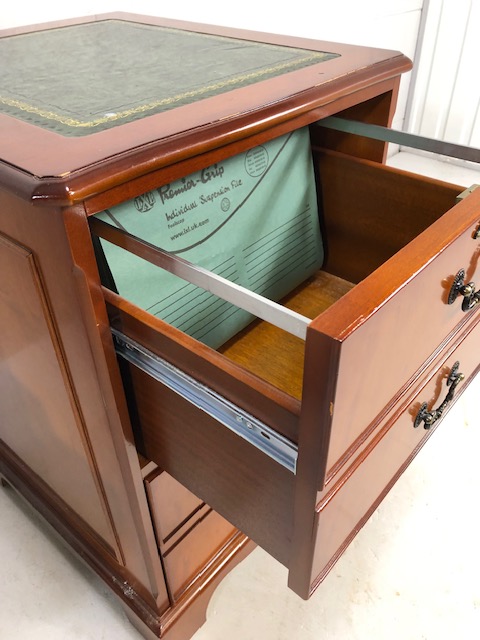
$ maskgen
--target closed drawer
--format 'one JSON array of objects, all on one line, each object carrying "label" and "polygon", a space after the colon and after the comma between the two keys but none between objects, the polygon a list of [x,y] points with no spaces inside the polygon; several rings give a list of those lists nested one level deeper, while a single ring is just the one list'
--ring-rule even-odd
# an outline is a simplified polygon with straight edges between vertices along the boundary
[{"label": "closed drawer", "polygon": [[173,534],[177,530],[199,510],[204,504],[203,502],[166,472],[160,471],[155,471],[146,477],[144,481],[148,496],[153,519],[158,539],[162,545],[166,544]]},{"label": "closed drawer", "polygon": [[162,555],[164,568],[169,588],[174,599],[178,599],[182,593],[203,570],[208,570],[210,564],[214,562],[221,550],[237,532],[234,527],[217,513],[207,507],[198,519],[194,519],[189,528],[186,524],[184,535],[174,544],[164,551]]},{"label": "closed drawer", "polygon": [[[333,486],[319,493],[315,513],[316,538],[313,549],[313,556],[310,560],[312,572],[310,577],[311,591],[321,581],[345,548],[367,519],[423,444],[432,434],[451,405],[479,369],[478,348],[480,337],[480,324],[472,327],[456,348],[449,347],[447,357],[428,373],[411,396],[394,408],[383,426],[360,455],[344,468]],[[452,441],[452,456],[456,444]]]},{"label": "closed drawer", "polygon": [[205,570],[227,543],[238,532],[233,526],[164,471],[154,471],[145,478],[145,484],[155,530],[170,593],[176,600],[198,575],[200,571]]},{"label": "closed drawer", "polygon": [[[467,337],[471,350],[477,328],[478,310],[463,311],[461,290],[450,296],[456,274],[464,267],[467,280],[478,279],[480,189],[456,205],[461,188],[325,150],[313,149],[323,206],[321,212],[326,258],[324,266],[281,301],[286,309],[313,319],[305,324],[305,339],[285,332],[273,321],[256,321],[215,351],[107,288],[103,288],[120,355],[128,361],[138,447],[144,454],[290,569],[289,585],[306,598],[428,434],[422,427],[401,435],[402,424],[411,420],[410,410],[421,390],[428,398],[440,385],[441,367],[449,365],[447,358]],[[157,247],[93,222],[93,232],[161,267],[165,258]],[[461,366],[467,378],[477,368],[476,350],[466,356],[461,349]],[[367,487],[358,500],[352,487],[363,484]]]}]

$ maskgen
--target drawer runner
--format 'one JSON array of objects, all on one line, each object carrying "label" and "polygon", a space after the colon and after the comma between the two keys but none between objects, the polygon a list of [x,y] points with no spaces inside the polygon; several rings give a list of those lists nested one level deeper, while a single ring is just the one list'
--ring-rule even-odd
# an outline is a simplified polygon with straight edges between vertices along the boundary
[{"label": "drawer runner", "polygon": [[275,431],[270,427],[250,414],[150,351],[118,330],[112,328],[112,333],[117,354],[200,409],[290,471],[295,474],[298,452],[297,445]]},{"label": "drawer runner", "polygon": [[334,116],[331,116],[318,121],[317,125],[323,127],[395,144],[430,152],[435,154],[448,156],[471,162],[480,163],[480,149],[473,148],[453,143],[421,136],[389,128],[383,126],[346,119]]}]

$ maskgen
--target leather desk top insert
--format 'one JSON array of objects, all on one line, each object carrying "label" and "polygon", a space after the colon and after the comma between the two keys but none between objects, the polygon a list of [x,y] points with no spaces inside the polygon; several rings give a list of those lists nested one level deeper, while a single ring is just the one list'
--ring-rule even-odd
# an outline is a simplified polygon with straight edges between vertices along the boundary
[{"label": "leather desk top insert", "polygon": [[5,113],[67,136],[82,136],[190,103],[333,58],[339,54],[321,52],[249,41],[178,29],[119,20],[106,20],[101,22],[77,25],[14,36],[0,40],[0,55],[3,65],[0,110]]}]

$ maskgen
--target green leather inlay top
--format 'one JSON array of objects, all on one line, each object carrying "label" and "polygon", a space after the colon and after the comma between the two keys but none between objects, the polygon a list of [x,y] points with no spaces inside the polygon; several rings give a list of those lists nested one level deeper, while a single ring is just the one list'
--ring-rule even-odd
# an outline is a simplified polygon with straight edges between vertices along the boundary
[{"label": "green leather inlay top", "polygon": [[68,136],[83,136],[203,99],[333,58],[335,54],[267,44],[118,20],[107,20],[13,36],[0,39],[0,111],[38,126]]}]

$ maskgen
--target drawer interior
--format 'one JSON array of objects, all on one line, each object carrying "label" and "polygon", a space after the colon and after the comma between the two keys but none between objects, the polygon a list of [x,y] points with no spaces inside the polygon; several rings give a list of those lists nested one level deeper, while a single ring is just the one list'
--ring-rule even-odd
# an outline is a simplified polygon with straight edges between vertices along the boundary
[{"label": "drawer interior", "polygon": [[[243,330],[218,349],[220,353],[277,388],[301,401],[304,363],[304,341],[267,322],[258,320]],[[286,307],[311,318],[318,316],[352,288],[353,284],[349,281],[320,269],[281,301]]]},{"label": "drawer interior", "polygon": [[[326,150],[313,149],[318,185],[322,235],[326,261],[315,274],[306,280],[281,302],[288,307],[310,318],[316,318],[427,228],[454,205],[462,187],[424,178],[374,163]],[[268,323],[257,321],[235,336],[227,343],[219,348],[220,352],[294,397],[301,400],[304,365],[304,343]]]},{"label": "drawer interior", "polygon": [[[311,146],[318,204],[319,234],[323,263],[278,301],[282,306],[299,314],[308,320],[314,320],[333,305],[455,205],[455,199],[464,188],[390,168],[380,164]],[[268,385],[280,392],[275,395],[282,404],[300,403],[302,398],[305,346],[305,341],[270,322],[251,316],[249,324],[215,348],[216,352],[235,365],[257,378],[263,393]],[[104,284],[111,290],[117,291],[116,270],[100,256]],[[181,342],[189,332],[177,331],[173,325],[166,329],[168,318],[163,320],[151,309],[146,309],[159,320],[158,327]],[[93,220],[93,230],[115,242],[108,233]],[[162,268],[156,268],[159,273],[158,287],[162,287]],[[184,284],[185,281],[168,273],[168,277]],[[204,289],[192,286],[200,297]],[[205,351],[196,339],[192,344]],[[108,299],[116,305],[116,299],[110,295]],[[131,272],[131,279],[142,278]],[[128,239],[124,239],[124,247],[128,247]],[[222,300],[212,295],[212,301]],[[281,399],[282,393],[290,397]]]}]

